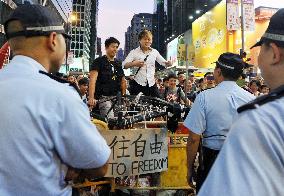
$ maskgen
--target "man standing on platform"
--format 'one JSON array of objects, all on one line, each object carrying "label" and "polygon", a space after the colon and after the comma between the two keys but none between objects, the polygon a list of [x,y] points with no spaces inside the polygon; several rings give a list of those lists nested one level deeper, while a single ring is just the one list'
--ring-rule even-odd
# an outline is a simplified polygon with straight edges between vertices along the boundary
[{"label": "man standing on platform", "polygon": [[156,61],[160,64],[164,66],[171,66],[171,62],[164,59],[156,49],[151,48],[152,40],[153,37],[151,32],[148,30],[144,30],[139,33],[138,37],[139,41],[139,47],[131,51],[126,58],[123,63],[124,69],[135,67],[137,68],[136,74],[134,75],[134,79],[130,81],[130,95],[136,95],[142,92],[145,96],[160,97],[159,91],[155,82],[155,63]]},{"label": "man standing on platform", "polygon": [[100,111],[100,115],[104,117],[115,117],[112,109],[112,101],[109,100],[110,97],[115,96],[120,92],[125,95],[126,87],[126,82],[121,64],[121,62],[115,59],[120,43],[116,38],[110,37],[105,41],[105,45],[106,55],[99,57],[94,61],[90,67],[89,97],[88,102],[91,109],[95,106],[98,101],[98,106]]}]

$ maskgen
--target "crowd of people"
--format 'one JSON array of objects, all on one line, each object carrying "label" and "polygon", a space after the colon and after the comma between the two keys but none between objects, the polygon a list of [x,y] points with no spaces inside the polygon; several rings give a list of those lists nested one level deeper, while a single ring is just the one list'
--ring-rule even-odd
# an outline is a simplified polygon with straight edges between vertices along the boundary
[{"label": "crowd of people", "polygon": [[[111,102],[105,101],[108,97],[127,94],[136,95],[142,93],[147,96],[157,97],[173,103],[183,104],[192,107],[183,124],[188,131],[187,152],[188,185],[195,179],[197,192],[200,196],[251,195],[284,195],[283,183],[284,175],[283,121],[284,111],[284,27],[284,9],[278,10],[272,18],[264,36],[252,47],[261,47],[258,61],[263,78],[245,71],[248,65],[240,55],[228,52],[221,54],[215,64],[214,71],[206,73],[203,78],[197,78],[191,73],[186,81],[186,72],[172,73],[162,78],[157,78],[155,70],[155,61],[165,67],[170,67],[172,63],[166,60],[151,46],[153,37],[150,31],[144,29],[139,35],[139,47],[131,51],[123,62],[116,60],[115,56],[120,43],[116,38],[110,37],[105,42],[106,54],[96,59],[90,67],[90,75],[80,75],[56,76],[66,54],[66,41],[71,38],[65,32],[61,22],[48,7],[27,4],[17,7],[4,24],[5,35],[13,53],[12,61],[0,72],[0,93],[1,97],[0,108],[0,195],[28,195],[32,196],[45,195],[72,195],[72,188],[68,181],[79,178],[97,178],[105,175],[108,167],[108,162],[111,152],[108,144],[91,121],[90,111],[97,107],[100,114],[107,117],[113,117]],[[198,151],[201,160],[195,177],[193,166]],[[136,68],[136,73],[130,77],[125,77],[123,69]]]},{"label": "crowd of people", "polygon": [[[169,102],[176,103],[184,105],[189,106],[193,103],[197,95],[202,91],[216,87],[216,84],[214,79],[213,72],[208,72],[204,74],[204,77],[195,77],[193,73],[189,73],[188,79],[186,82],[186,72],[180,70],[177,74],[173,73],[173,72],[161,78],[155,76],[155,84],[157,87],[158,97],[165,100]],[[267,95],[270,91],[270,89],[262,77],[258,76],[252,78],[250,73],[243,73],[236,82],[242,88],[250,93],[256,97],[263,95]],[[87,105],[89,102],[89,91],[90,75],[88,72],[87,74],[71,75],[61,77],[73,83],[77,84],[80,90],[82,98]],[[125,94],[130,94],[130,84],[133,79],[133,75],[125,77]],[[116,90],[111,96],[116,96],[120,90]],[[101,113],[101,115],[105,116],[105,113]]]}]

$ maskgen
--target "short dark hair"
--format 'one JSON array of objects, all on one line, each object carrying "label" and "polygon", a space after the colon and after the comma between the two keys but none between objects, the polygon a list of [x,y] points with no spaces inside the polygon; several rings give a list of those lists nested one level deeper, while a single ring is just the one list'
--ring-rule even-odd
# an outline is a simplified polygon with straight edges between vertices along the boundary
[{"label": "short dark hair", "polygon": [[268,85],[264,84],[260,86],[261,91],[263,88],[269,88]]},{"label": "short dark hair", "polygon": [[163,82],[169,81],[169,78],[168,77],[164,77],[163,80]]},{"label": "short dark hair", "polygon": [[244,73],[242,73],[241,76],[242,79],[244,79],[248,76]]},{"label": "short dark hair", "polygon": [[167,78],[168,78],[168,80],[172,78],[177,79],[177,76],[174,74],[169,74]]},{"label": "short dark hair", "polygon": [[186,74],[185,73],[184,71],[179,71],[181,72],[178,72],[177,76],[178,74],[178,76],[182,74]]},{"label": "short dark hair", "polygon": [[216,63],[216,68],[220,68],[222,74],[224,78],[225,78],[231,81],[237,81],[243,72],[243,70],[239,69],[233,70],[227,69],[222,66],[221,67],[217,61]]},{"label": "short dark hair", "polygon": [[89,79],[85,77],[83,78],[78,81],[78,85],[88,85],[89,83]]},{"label": "short dark hair", "polygon": [[109,38],[105,40],[105,46],[106,48],[110,46],[112,43],[118,43],[116,44],[120,45],[120,43],[117,39],[113,37],[109,37]]},{"label": "short dark hair", "polygon": [[254,82],[258,87],[259,89],[261,87],[261,85],[260,81],[256,80],[251,80],[249,84],[250,87]]},{"label": "short dark hair", "polygon": [[205,72],[204,78],[208,75],[213,75],[213,73],[211,72],[207,72],[206,74]]}]

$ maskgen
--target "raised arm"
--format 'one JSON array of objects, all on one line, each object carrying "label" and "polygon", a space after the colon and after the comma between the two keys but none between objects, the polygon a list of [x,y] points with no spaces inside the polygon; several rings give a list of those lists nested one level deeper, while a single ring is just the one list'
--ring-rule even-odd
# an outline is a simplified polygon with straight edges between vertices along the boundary
[{"label": "raised arm", "polygon": [[157,50],[157,56],[156,60],[159,64],[164,66],[167,67],[171,66],[172,64],[172,62],[170,61],[166,61],[168,60],[164,59],[164,57],[160,55],[160,54]]}]

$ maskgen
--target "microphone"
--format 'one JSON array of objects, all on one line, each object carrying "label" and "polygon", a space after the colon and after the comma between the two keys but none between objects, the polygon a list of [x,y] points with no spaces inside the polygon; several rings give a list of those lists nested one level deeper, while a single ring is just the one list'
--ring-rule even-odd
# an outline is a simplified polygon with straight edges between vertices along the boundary
[{"label": "microphone", "polygon": [[144,57],[144,62],[146,62],[149,55],[150,54],[146,55],[145,59]]}]

